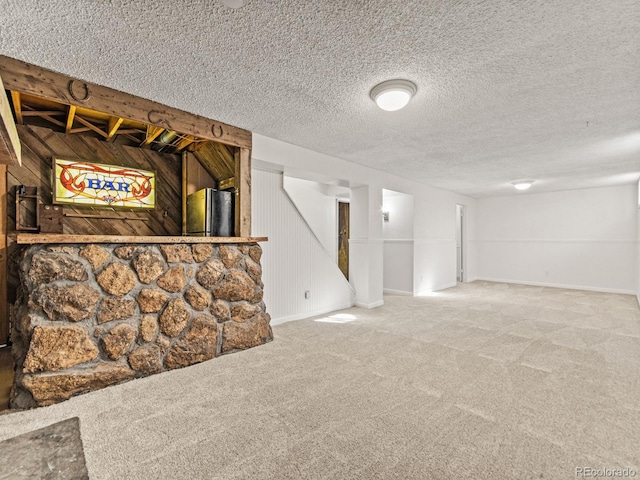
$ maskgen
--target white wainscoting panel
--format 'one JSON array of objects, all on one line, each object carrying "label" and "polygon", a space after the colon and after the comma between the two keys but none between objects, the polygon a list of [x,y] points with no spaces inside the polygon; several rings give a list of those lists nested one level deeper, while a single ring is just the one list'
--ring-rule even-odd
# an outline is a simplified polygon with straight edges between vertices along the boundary
[{"label": "white wainscoting panel", "polygon": [[[283,188],[282,173],[253,168],[252,173],[252,236],[267,236],[270,240],[261,244],[263,249],[262,265],[265,288],[264,299],[267,311],[271,315],[273,324],[304,318],[350,307],[354,304],[354,294],[350,285],[308,226]],[[304,297],[308,290],[309,298]]]}]

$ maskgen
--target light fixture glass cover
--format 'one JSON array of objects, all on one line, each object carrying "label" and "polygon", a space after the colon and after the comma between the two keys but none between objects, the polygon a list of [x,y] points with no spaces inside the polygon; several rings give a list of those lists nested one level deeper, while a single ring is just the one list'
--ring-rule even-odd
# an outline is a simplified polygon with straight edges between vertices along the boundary
[{"label": "light fixture glass cover", "polygon": [[533,180],[523,180],[525,181],[521,181],[513,182],[512,185],[518,190],[526,190],[531,187],[534,182]]},{"label": "light fixture glass cover", "polygon": [[245,6],[246,2],[246,0],[221,0],[221,3],[230,8],[235,9]]},{"label": "light fixture glass cover", "polygon": [[389,111],[395,111],[405,107],[416,92],[417,88],[415,84],[409,80],[399,79],[394,79],[383,82],[375,86],[370,93],[371,97],[382,110]]}]

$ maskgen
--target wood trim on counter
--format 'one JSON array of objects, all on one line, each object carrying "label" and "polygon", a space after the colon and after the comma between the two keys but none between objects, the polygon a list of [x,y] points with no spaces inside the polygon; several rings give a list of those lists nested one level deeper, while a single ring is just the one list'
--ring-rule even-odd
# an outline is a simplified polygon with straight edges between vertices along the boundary
[{"label": "wood trim on counter", "polygon": [[108,235],[77,235],[55,234],[18,234],[16,238],[16,242],[21,245],[42,244],[84,244],[99,243],[122,244],[194,244],[198,243],[225,244],[252,243],[263,242],[268,241],[268,237],[207,237],[185,236],[130,236]]}]

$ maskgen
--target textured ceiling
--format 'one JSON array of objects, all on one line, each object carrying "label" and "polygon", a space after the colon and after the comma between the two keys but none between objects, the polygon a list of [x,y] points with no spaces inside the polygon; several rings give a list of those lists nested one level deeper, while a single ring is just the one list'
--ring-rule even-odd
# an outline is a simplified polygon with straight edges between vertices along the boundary
[{"label": "textured ceiling", "polygon": [[[512,180],[536,179],[532,192],[559,190],[630,183],[640,177],[640,3],[636,0],[530,0],[526,1],[380,0],[249,0],[245,7],[231,10],[215,0],[0,0],[0,53],[254,131],[261,134],[452,191],[476,197],[513,194]],[[398,77],[413,80],[419,89],[409,106],[399,112],[382,112],[369,98],[369,90],[380,81]]]}]

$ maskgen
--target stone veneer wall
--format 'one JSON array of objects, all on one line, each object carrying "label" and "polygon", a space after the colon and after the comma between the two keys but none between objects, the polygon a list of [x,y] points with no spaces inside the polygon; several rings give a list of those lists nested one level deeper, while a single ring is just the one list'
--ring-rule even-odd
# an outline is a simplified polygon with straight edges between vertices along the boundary
[{"label": "stone veneer wall", "polygon": [[260,261],[262,250],[258,244],[200,244],[40,245],[25,247],[19,270],[21,284],[14,309],[13,352],[16,363],[16,374],[11,396],[11,408],[26,408],[53,404],[79,394],[128,380],[198,363],[219,355],[256,346],[272,340],[270,317],[265,311]]}]

